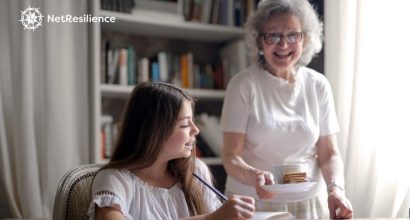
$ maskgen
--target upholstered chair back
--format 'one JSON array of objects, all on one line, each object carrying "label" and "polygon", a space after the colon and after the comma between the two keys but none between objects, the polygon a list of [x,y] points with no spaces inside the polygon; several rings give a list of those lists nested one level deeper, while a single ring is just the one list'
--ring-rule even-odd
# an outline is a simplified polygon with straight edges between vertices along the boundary
[{"label": "upholstered chair back", "polygon": [[71,169],[63,176],[58,186],[55,198],[53,213],[53,220],[77,220],[88,219],[87,212],[89,206],[91,201],[90,187],[92,182],[92,180],[99,168],[103,166],[100,164],[88,164],[86,165],[81,165]]}]

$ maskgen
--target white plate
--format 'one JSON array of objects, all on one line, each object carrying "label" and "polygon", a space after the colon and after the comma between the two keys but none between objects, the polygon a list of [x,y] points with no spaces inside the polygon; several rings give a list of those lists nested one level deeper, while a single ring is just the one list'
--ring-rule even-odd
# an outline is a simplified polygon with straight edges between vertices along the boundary
[{"label": "white plate", "polygon": [[264,185],[263,187],[265,190],[274,192],[279,193],[295,193],[308,191],[312,189],[317,183],[318,182],[304,182],[302,183],[286,184],[282,184]]}]

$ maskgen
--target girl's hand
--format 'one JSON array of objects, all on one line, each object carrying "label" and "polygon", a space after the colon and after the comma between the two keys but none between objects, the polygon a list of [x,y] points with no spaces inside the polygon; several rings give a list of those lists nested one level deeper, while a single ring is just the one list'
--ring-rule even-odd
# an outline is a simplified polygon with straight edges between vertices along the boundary
[{"label": "girl's hand", "polygon": [[227,201],[217,210],[209,215],[207,219],[213,219],[217,220],[221,219],[228,220],[240,219],[241,220],[248,219],[252,219],[255,211],[255,202],[253,198],[252,197],[235,195]]}]

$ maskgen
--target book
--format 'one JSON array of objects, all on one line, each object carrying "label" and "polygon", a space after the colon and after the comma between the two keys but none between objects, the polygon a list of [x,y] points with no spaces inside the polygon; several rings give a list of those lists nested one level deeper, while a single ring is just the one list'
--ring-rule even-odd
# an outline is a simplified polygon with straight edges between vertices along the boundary
[{"label": "book", "polygon": [[133,2],[135,1],[136,4],[135,5],[137,9],[147,10],[154,11],[162,13],[173,14],[177,15],[178,13],[178,3],[173,1],[167,1],[161,0],[163,1],[144,0],[133,0]]},{"label": "book", "polygon": [[213,1],[212,10],[211,19],[210,23],[213,24],[219,24],[219,17],[220,17],[219,13],[220,9],[219,10],[220,6],[220,1],[222,0],[215,0]]},{"label": "book", "polygon": [[226,0],[224,0],[220,2],[219,15],[220,16],[219,19],[219,24],[224,25],[228,25],[228,1]]},{"label": "book", "polygon": [[201,21],[202,16],[202,12],[203,2],[202,0],[193,0],[192,12],[190,20],[193,21]]},{"label": "book", "polygon": [[109,49],[107,53],[107,63],[108,61],[107,70],[107,78],[106,82],[110,84],[114,84],[115,83],[116,75],[118,67],[119,55],[119,50],[117,49]]},{"label": "book", "polygon": [[135,2],[132,0],[101,0],[101,8],[105,10],[119,11],[120,12],[131,13],[131,11],[134,7],[135,6]]},{"label": "book", "polygon": [[128,53],[127,60],[127,71],[128,85],[135,85],[136,83],[136,63],[135,50],[132,46],[128,46],[127,49]]},{"label": "book", "polygon": [[182,8],[182,12],[184,19],[188,21],[189,20],[191,19],[192,15],[193,4],[193,0],[182,0],[182,4],[183,4]]},{"label": "book", "polygon": [[138,83],[147,82],[149,81],[149,73],[150,75],[149,66],[149,59],[146,57],[142,58],[138,61]]},{"label": "book", "polygon": [[234,5],[234,24],[239,27],[243,26],[244,22],[244,16],[245,18],[244,11],[244,4],[243,0],[235,0]]},{"label": "book", "polygon": [[170,65],[172,68],[172,76],[171,83],[176,85],[182,87],[181,76],[181,65],[180,56],[174,55],[172,55],[171,58],[171,65]]},{"label": "book", "polygon": [[227,11],[226,9],[227,24],[229,26],[234,26],[234,0],[226,0],[227,2]]},{"label": "book", "polygon": [[188,52],[187,55],[188,74],[188,80],[189,86],[187,87],[192,88],[194,87],[194,61],[193,54],[192,52]]},{"label": "book", "polygon": [[223,74],[224,82],[225,87],[227,86],[226,85],[233,76],[235,74],[245,69],[248,65],[248,60],[246,54],[246,48],[245,44],[243,40],[239,40],[231,43],[227,45],[221,49],[220,54],[221,59],[224,66],[224,70]]},{"label": "book", "polygon": [[215,66],[213,73],[213,79],[214,89],[224,89],[224,79],[223,81],[224,76],[222,63],[219,63],[219,64]]},{"label": "book", "polygon": [[113,123],[114,121],[112,116],[110,115],[102,115],[100,120],[101,128],[101,138],[102,144],[101,142],[102,155],[102,159],[107,159],[111,157],[111,152],[113,148],[114,143],[113,128]]},{"label": "book", "polygon": [[108,66],[107,59],[107,54],[109,47],[109,41],[105,38],[102,35],[101,40],[101,58],[100,56],[101,62],[101,67],[100,82],[103,84],[107,82],[107,64]]},{"label": "book", "polygon": [[160,81],[160,77],[159,66],[158,62],[152,62],[151,65],[151,79],[153,82]]},{"label": "book", "polygon": [[168,59],[169,55],[165,52],[161,51],[162,52],[159,52],[157,56],[159,68],[159,81],[166,82],[168,81],[169,75],[169,70]]},{"label": "book", "polygon": [[250,16],[254,13],[256,6],[256,4],[255,0],[246,0],[246,9],[245,14],[246,16],[245,21],[247,21],[249,17]]},{"label": "book", "polygon": [[200,66],[196,64],[194,64],[193,72],[194,82],[193,88],[200,88],[201,86],[201,81]]},{"label": "book", "polygon": [[213,71],[212,66],[208,64],[209,65],[206,65],[203,72],[200,72],[200,88],[208,89],[212,89],[214,87],[213,82]]},{"label": "book", "polygon": [[202,10],[201,15],[201,22],[204,23],[210,23],[211,15],[212,0],[203,0]]},{"label": "book", "polygon": [[253,218],[253,220],[288,220],[295,219],[295,218],[291,213],[287,212],[255,212],[255,214]]},{"label": "book", "polygon": [[127,59],[128,53],[127,49],[123,48],[121,49],[119,49],[119,70],[119,84],[122,85],[127,85],[128,83],[128,76],[127,63],[128,57]]},{"label": "book", "polygon": [[183,88],[192,88],[194,84],[194,79],[193,75],[194,75],[193,71],[194,66],[193,61],[193,54],[192,52],[188,52],[186,53],[181,55],[180,59],[181,83]]},{"label": "book", "polygon": [[188,88],[189,86],[189,80],[188,65],[188,61],[187,54],[182,54],[180,57],[180,62],[181,80],[181,86],[184,88]]}]

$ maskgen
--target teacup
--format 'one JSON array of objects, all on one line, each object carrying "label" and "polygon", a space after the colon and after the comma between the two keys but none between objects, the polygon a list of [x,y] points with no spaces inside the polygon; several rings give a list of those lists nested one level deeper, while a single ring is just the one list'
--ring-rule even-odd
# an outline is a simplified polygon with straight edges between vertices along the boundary
[{"label": "teacup", "polygon": [[275,179],[275,183],[278,184],[283,184],[283,178],[285,174],[293,172],[307,172],[307,170],[304,164],[283,164],[279,165],[274,165],[272,169],[272,172]]}]

